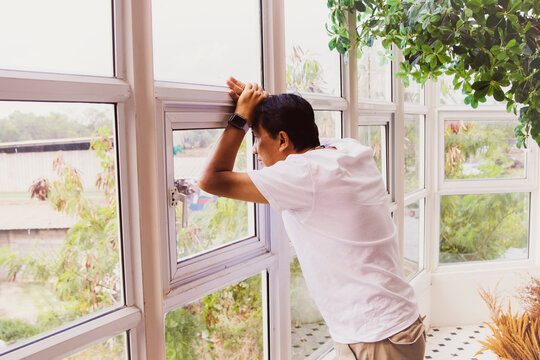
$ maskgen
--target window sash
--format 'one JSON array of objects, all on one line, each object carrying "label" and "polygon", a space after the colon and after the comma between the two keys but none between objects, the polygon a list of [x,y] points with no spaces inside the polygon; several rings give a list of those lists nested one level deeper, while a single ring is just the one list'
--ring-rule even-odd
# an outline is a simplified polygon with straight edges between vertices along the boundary
[{"label": "window sash", "polygon": [[129,329],[135,328],[142,319],[142,314],[139,308],[133,307],[123,307],[116,310],[88,320],[84,322],[80,322],[50,334],[45,338],[38,337],[33,341],[10,350],[9,352],[2,354],[2,359],[8,360],[25,359],[37,360],[46,358],[51,359],[69,356],[78,352],[83,349],[100,342],[106,339],[117,335]]},{"label": "window sash", "polygon": [[[175,208],[162,201],[162,206],[168,220],[167,232],[164,250],[168,257],[168,268],[164,269],[169,281],[164,282],[167,291],[171,289],[207,276],[243,261],[254,258],[271,250],[268,241],[268,230],[266,226],[267,212],[262,204],[255,205],[254,215],[255,235],[244,239],[239,239],[181,260],[177,257],[176,221]],[[176,102],[170,101],[160,102],[158,118],[162,118],[165,124],[163,130],[163,142],[160,146],[163,154],[162,159],[166,176],[164,187],[168,189],[174,186],[174,167],[172,153],[172,134],[174,130],[224,128],[232,112],[232,103],[229,99],[228,103],[214,102]],[[209,97],[221,95],[216,93],[209,93]],[[162,200],[169,200],[164,196]]]},{"label": "window sash", "polygon": [[529,144],[525,162],[525,178],[511,178],[465,179],[446,179],[444,174],[445,166],[445,136],[444,131],[445,125],[445,121],[452,120],[458,121],[461,120],[479,121],[483,120],[496,121],[504,121],[515,120],[515,115],[500,111],[484,111],[480,110],[472,111],[456,111],[449,111],[439,112],[438,129],[438,183],[438,188],[441,195],[461,194],[465,193],[519,192],[526,190],[532,191],[536,186],[538,173],[538,156],[536,148],[529,138]]}]

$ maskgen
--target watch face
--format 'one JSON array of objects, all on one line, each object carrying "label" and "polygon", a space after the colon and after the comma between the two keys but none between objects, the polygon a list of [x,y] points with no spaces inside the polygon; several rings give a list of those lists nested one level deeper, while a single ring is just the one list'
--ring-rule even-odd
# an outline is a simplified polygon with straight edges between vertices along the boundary
[{"label": "watch face", "polygon": [[244,118],[237,114],[234,114],[229,121],[232,125],[238,128],[244,128],[242,127],[246,124],[246,120]]}]

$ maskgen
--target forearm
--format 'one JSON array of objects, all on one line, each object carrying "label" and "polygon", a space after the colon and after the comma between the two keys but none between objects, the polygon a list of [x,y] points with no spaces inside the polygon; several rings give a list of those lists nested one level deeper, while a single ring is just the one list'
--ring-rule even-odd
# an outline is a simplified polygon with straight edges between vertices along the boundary
[{"label": "forearm", "polygon": [[212,154],[207,163],[202,176],[199,181],[199,185],[204,191],[210,190],[217,177],[218,173],[232,171],[233,169],[237,154],[245,134],[243,130],[228,125],[215,146]]}]

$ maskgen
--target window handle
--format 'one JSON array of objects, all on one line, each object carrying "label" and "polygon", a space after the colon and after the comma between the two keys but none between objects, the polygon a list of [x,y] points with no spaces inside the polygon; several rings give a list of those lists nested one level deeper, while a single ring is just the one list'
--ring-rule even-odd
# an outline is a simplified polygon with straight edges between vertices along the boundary
[{"label": "window handle", "polygon": [[175,188],[177,187],[173,187],[172,189],[171,187],[169,194],[170,194],[170,198],[169,200],[170,206],[175,207],[177,206],[179,202],[182,202],[182,228],[186,228],[188,224],[188,199],[186,195],[180,192]]}]

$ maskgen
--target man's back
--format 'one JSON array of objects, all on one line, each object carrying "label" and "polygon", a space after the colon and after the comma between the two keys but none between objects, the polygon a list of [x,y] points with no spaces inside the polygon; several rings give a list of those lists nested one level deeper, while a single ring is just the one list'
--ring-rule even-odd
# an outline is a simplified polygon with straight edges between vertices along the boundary
[{"label": "man's back", "polygon": [[270,167],[249,174],[254,184],[274,208],[281,210],[286,230],[295,248],[308,286],[326,321],[334,340],[342,343],[371,342],[387,338],[412,324],[419,317],[413,290],[403,278],[395,229],[390,213],[388,197],[380,175],[373,160],[371,149],[350,139],[321,141],[327,148],[308,151],[302,154],[293,154]]}]

